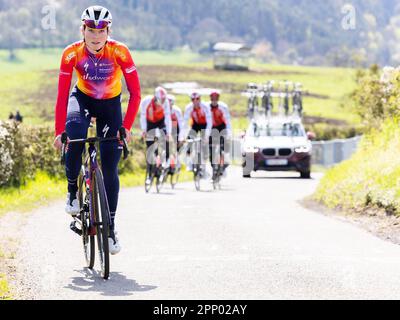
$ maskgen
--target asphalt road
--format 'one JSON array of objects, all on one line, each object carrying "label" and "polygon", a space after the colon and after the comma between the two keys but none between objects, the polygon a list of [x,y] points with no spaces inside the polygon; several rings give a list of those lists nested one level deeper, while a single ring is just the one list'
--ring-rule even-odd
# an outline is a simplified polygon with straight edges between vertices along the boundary
[{"label": "asphalt road", "polygon": [[145,194],[144,187],[121,190],[117,226],[123,248],[120,254],[111,258],[111,279],[105,282],[98,273],[83,268],[84,262],[80,238],[69,230],[70,218],[63,212],[64,202],[60,201],[34,212],[21,232],[20,246],[16,256],[18,297],[32,299],[390,299],[400,299],[400,246],[384,241],[349,223],[304,208],[298,202],[314,191],[321,175],[315,173],[312,180],[300,180],[297,173],[263,173],[252,179],[244,179],[235,167],[224,182],[222,190],[213,192],[208,181],[204,192],[196,192],[193,183],[179,184],[176,190],[165,188],[161,194]]}]

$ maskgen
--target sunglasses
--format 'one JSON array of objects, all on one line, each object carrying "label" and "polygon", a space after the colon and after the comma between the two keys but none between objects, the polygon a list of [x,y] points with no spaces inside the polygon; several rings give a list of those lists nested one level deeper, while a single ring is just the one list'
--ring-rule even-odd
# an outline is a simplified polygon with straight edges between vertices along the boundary
[{"label": "sunglasses", "polygon": [[109,22],[105,21],[101,21],[97,22],[97,25],[95,20],[85,20],[84,23],[88,28],[95,29],[103,29],[109,26]]},{"label": "sunglasses", "polygon": [[193,98],[192,101],[199,101],[201,99],[199,98]]}]

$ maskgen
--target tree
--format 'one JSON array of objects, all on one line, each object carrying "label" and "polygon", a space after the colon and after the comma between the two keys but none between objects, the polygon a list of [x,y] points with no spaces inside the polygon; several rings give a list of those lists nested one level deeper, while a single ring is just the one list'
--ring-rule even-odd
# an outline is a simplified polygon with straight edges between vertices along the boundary
[{"label": "tree", "polygon": [[265,63],[265,62],[269,62],[273,61],[277,57],[275,57],[271,43],[265,40],[262,40],[255,45],[252,50],[253,55],[258,59]]},{"label": "tree", "polygon": [[223,25],[215,19],[211,18],[206,18],[197,23],[191,32],[187,35],[187,41],[190,45],[193,50],[199,50],[206,47],[210,47],[214,43],[218,42],[222,40],[229,35],[227,31]]},{"label": "tree", "polygon": [[28,43],[29,37],[29,24],[30,18],[29,11],[25,8],[20,7],[19,9],[14,8],[9,10],[0,12],[0,24],[2,27],[2,31],[0,34],[0,40],[3,44],[9,51],[9,60],[15,60],[16,58],[15,49],[19,48],[26,43]]}]

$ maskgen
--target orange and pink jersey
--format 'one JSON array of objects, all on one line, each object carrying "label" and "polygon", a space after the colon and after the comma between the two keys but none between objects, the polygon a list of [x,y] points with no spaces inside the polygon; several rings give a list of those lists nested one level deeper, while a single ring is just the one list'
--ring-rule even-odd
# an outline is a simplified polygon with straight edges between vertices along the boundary
[{"label": "orange and pink jersey", "polygon": [[60,70],[55,122],[56,122],[56,136],[65,130],[65,125],[68,99],[73,70],[75,70],[77,75],[77,88],[85,94],[95,99],[108,99],[113,98],[121,94],[122,88],[122,75],[125,78],[130,97],[126,114],[123,125],[126,129],[130,130],[137,114],[140,103],[140,84],[136,68],[128,48],[123,44],[114,40],[109,39],[101,53],[95,55],[89,52],[86,47],[84,41],[77,42],[67,47],[63,52]]}]

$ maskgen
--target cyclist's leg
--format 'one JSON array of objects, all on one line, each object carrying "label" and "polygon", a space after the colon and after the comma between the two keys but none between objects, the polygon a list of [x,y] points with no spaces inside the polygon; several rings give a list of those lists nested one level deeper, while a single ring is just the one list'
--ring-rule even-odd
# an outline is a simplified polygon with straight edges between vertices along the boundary
[{"label": "cyclist's leg", "polygon": [[228,139],[226,129],[222,130],[222,131],[220,143],[220,153],[222,157],[223,155],[223,162],[224,164],[222,169],[223,169],[224,172],[225,170],[229,165],[229,161],[227,156],[225,155],[229,152],[230,148],[230,142]]},{"label": "cyclist's leg", "polygon": [[[66,132],[69,139],[83,139],[87,137],[87,133],[91,117],[89,106],[90,106],[90,98],[86,96],[81,92],[75,88],[74,88],[68,102],[66,125]],[[82,163],[82,153],[85,146],[81,144],[72,144],[67,147],[65,166],[66,175],[68,182],[68,191],[70,195],[70,203],[76,198],[76,194],[78,190],[77,179],[79,175]]]},{"label": "cyclist's leg", "polygon": [[200,125],[200,135],[201,139],[200,142],[200,147],[202,167],[203,173],[206,173],[206,165],[207,159],[209,156],[208,143],[209,141],[204,138],[206,138],[205,133],[206,135],[206,129],[207,125],[205,123],[204,125]]},{"label": "cyclist's leg", "polygon": [[147,172],[150,172],[151,167],[156,161],[156,157],[158,156],[159,140],[158,142],[159,137],[156,137],[156,133],[159,128],[160,130],[160,124],[158,123],[153,123],[148,121],[147,124],[146,146],[146,156],[147,168]]},{"label": "cyclist's leg", "polygon": [[[100,151],[103,176],[111,218],[111,222],[110,227],[113,232],[114,226],[115,214],[117,209],[119,190],[120,188],[118,170],[118,163],[120,159],[122,151],[122,145],[117,141],[100,142]],[[96,128],[97,130],[97,136],[105,138],[110,137],[115,137],[117,134],[119,129],[122,125],[122,118],[120,96],[115,97],[115,98],[103,100],[97,104],[96,108],[97,118]]]},{"label": "cyclist's leg", "polygon": [[[221,124],[221,125],[215,128],[215,132],[218,136],[216,138],[214,150],[215,164],[219,164],[221,160],[221,156],[224,154],[226,138],[226,126],[225,124]],[[220,148],[217,148],[217,144],[218,146]]]},{"label": "cyclist's leg", "polygon": [[218,158],[217,151],[217,147],[218,141],[219,131],[217,127],[214,127],[212,130],[211,135],[209,138],[209,159],[212,170],[217,163],[219,156]]},{"label": "cyclist's leg", "polygon": [[[198,147],[196,143],[192,143],[186,150],[187,162],[188,169],[189,171],[193,171],[193,166],[197,164],[198,162],[197,158],[198,159],[197,155],[199,151],[198,152]],[[188,139],[196,139],[199,130],[197,124],[193,124],[188,134]]]},{"label": "cyclist's leg", "polygon": [[148,175],[148,177],[150,176],[150,172],[153,159],[154,158],[147,153],[150,151],[147,151],[151,148],[155,141],[153,140],[147,140],[145,141],[146,145],[146,166],[147,170],[146,171]]},{"label": "cyclist's leg", "polygon": [[168,139],[167,134],[166,128],[165,126],[162,128],[161,129],[164,133],[162,144],[162,148],[165,148],[165,159],[166,163],[168,163],[170,154],[170,143]]},{"label": "cyclist's leg", "polygon": [[170,156],[172,155],[174,159],[174,165],[177,166],[178,164],[179,152],[179,148],[178,143],[179,143],[178,139],[179,133],[179,128],[174,128],[173,127],[171,137],[172,135],[172,140],[170,144],[171,152],[172,153]]}]

